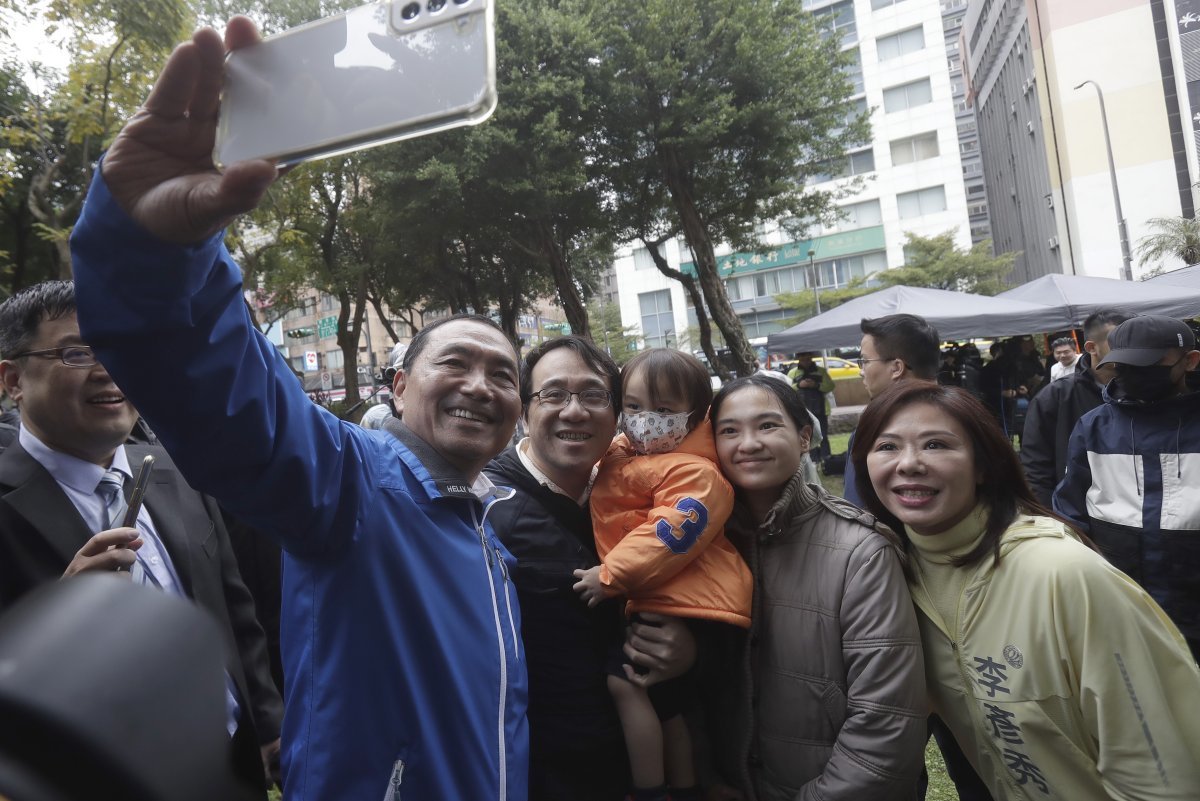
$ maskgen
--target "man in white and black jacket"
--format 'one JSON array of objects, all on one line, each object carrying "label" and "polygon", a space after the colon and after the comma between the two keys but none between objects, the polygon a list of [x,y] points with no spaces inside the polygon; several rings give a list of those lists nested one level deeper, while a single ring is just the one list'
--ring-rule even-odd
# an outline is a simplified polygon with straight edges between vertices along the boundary
[{"label": "man in white and black jacket", "polygon": [[1200,653],[1200,586],[1195,579],[1200,568],[1200,493],[1200,393],[1189,391],[1188,378],[1200,362],[1193,332],[1184,322],[1168,317],[1149,315],[1131,318],[1109,333],[1110,353],[1099,363],[1116,365],[1116,376],[1104,389],[1105,404],[1083,416],[1070,439],[1066,475],[1054,493],[1054,509],[1077,524],[1093,539],[1112,564],[1139,582],[1169,615],[1187,639],[1194,655]]}]

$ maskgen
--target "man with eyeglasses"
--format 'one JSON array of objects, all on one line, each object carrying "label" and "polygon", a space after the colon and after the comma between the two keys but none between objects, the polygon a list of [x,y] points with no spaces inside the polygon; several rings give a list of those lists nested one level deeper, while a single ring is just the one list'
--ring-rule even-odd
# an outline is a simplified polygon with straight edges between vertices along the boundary
[{"label": "man with eyeglasses", "polygon": [[[41,584],[87,572],[105,572],[193,600],[211,613],[237,655],[227,665],[226,717],[235,771],[243,782],[265,798],[264,763],[277,748],[283,706],[270,676],[264,633],[256,618],[254,605],[240,577],[226,529],[214,504],[189,488],[161,447],[125,444],[139,416],[79,334],[73,283],[51,280],[19,292],[0,306],[0,380],[22,413],[18,439],[0,455],[0,611]],[[132,526],[124,526],[125,497],[133,475],[147,453],[157,459],[144,503]]]},{"label": "man with eyeglasses", "polygon": [[[611,643],[619,636],[623,614],[617,601],[588,608],[573,592],[574,571],[599,564],[587,504],[597,465],[615,434],[621,391],[620,370],[608,354],[583,337],[567,336],[545,342],[527,354],[522,366],[521,396],[528,435],[502,453],[484,470],[496,484],[514,488],[515,498],[495,508],[491,518],[499,537],[519,561],[514,577],[522,613],[522,631],[529,673],[530,801],[600,801],[622,798],[629,781],[620,724],[606,685],[605,659]],[[650,670],[637,681],[647,683],[683,672],[692,662],[695,646],[686,624],[674,618],[648,615],[631,629],[628,651],[633,662]]]}]

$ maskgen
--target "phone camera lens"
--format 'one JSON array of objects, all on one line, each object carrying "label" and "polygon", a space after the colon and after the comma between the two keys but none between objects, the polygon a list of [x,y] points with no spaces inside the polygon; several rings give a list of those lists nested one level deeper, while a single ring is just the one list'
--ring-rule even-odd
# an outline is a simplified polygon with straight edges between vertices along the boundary
[{"label": "phone camera lens", "polygon": [[403,7],[401,11],[401,18],[407,21],[410,21],[416,18],[420,12],[420,4],[417,2],[410,2]]},{"label": "phone camera lens", "polygon": [[430,13],[436,13],[442,11],[446,4],[446,0],[428,0],[427,9]]}]

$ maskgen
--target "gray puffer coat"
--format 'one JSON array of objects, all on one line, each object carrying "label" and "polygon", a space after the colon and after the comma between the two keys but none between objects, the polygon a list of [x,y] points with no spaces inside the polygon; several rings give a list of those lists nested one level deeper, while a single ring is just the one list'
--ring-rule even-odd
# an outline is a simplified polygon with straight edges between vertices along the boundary
[{"label": "gray puffer coat", "polygon": [[921,646],[915,612],[902,570],[899,545],[894,534],[867,513],[813,485],[805,484],[798,472],[764,522],[756,526],[739,504],[726,530],[748,563],[755,580],[752,629],[725,655],[725,688],[709,711],[708,732],[716,765],[727,783],[740,787],[748,800],[763,801],[877,801],[912,798],[926,740],[927,705]]}]

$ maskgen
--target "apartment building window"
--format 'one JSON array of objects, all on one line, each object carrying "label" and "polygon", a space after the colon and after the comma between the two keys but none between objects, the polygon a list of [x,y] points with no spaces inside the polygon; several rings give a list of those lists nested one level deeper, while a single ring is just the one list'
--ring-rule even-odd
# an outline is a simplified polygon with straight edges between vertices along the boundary
[{"label": "apartment building window", "polygon": [[875,170],[875,162],[873,149],[870,148],[849,154],[847,162],[847,175],[858,175],[867,173]]},{"label": "apartment building window", "polygon": [[853,152],[840,159],[820,165],[817,172],[808,179],[811,184],[826,182],[837,178],[841,178],[868,173],[875,170],[875,162],[873,149],[869,148],[864,150]]},{"label": "apartment building window", "polygon": [[886,113],[892,113],[906,110],[932,102],[932,90],[928,77],[920,80],[892,87],[884,90],[883,95],[883,104]]},{"label": "apartment building window", "polygon": [[851,95],[863,94],[864,90],[864,82],[860,51],[856,47],[852,52],[852,62],[842,68],[843,73],[849,78],[852,85]]},{"label": "apartment building window", "polygon": [[[653,258],[646,247],[636,247],[633,252],[633,257],[635,270],[652,270],[656,268]],[[658,251],[660,255],[664,255],[662,246],[660,245]]]},{"label": "apartment building window", "polygon": [[881,208],[879,199],[875,199],[841,206],[844,219],[838,225],[839,230],[850,230],[882,224]]},{"label": "apartment building window", "polygon": [[641,317],[641,327],[646,347],[663,347],[668,345],[668,336],[671,345],[677,343],[670,292],[668,289],[638,294]]},{"label": "apartment building window", "polygon": [[914,136],[895,140],[890,143],[892,161],[894,165],[910,164],[939,156],[939,150],[936,130]]},{"label": "apartment building window", "polygon": [[770,298],[780,293],[779,279],[779,275],[778,271],[757,274],[754,278],[756,298]]},{"label": "apartment building window", "polygon": [[852,0],[843,0],[827,7],[814,10],[813,14],[821,21],[828,18],[832,21],[830,30],[831,35],[839,37],[843,46],[851,45],[857,41],[856,19]]},{"label": "apartment building window", "polygon": [[879,10],[891,7],[903,1],[904,0],[871,0],[871,6],[873,10]]},{"label": "apartment building window", "polygon": [[944,186],[936,186],[909,192],[897,194],[898,211],[900,219],[907,219],[945,211],[947,206]]},{"label": "apartment building window", "polygon": [[877,43],[878,60],[882,62],[893,59],[922,50],[925,45],[922,25],[878,38]]},{"label": "apartment building window", "polygon": [[754,289],[752,279],[748,276],[736,276],[726,279],[725,284],[727,297],[730,301],[745,300],[752,299]]}]

